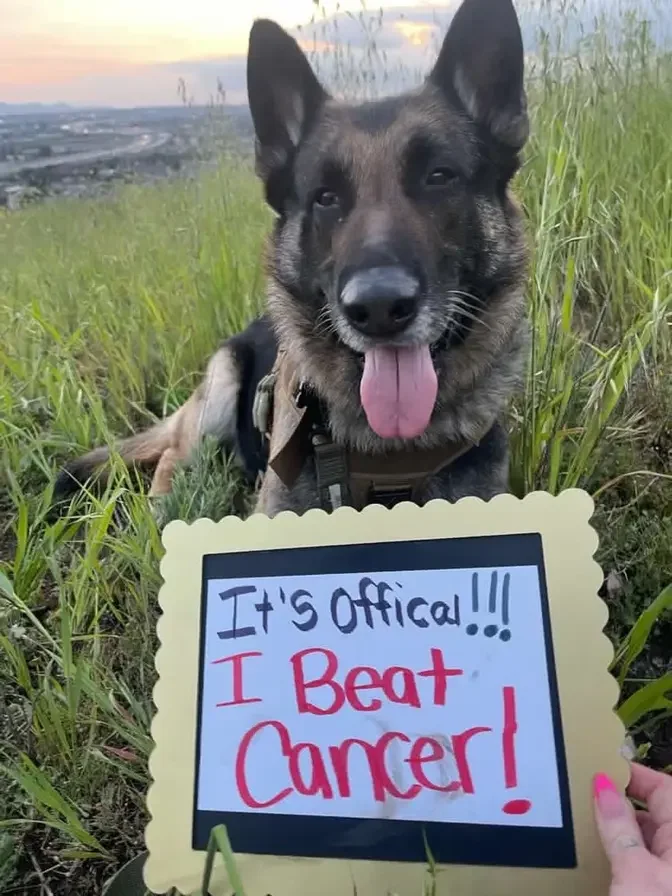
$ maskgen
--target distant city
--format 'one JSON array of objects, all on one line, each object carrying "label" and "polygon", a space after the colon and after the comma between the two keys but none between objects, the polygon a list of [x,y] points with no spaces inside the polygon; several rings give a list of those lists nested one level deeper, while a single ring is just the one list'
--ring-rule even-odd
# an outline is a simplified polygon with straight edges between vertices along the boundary
[{"label": "distant city", "polygon": [[189,171],[216,158],[226,147],[241,151],[250,145],[252,128],[249,111],[246,106],[164,107],[140,109],[86,109],[57,105],[15,105],[0,103],[0,205],[12,211],[28,203],[59,196],[88,196],[104,194],[120,183],[146,182]]}]

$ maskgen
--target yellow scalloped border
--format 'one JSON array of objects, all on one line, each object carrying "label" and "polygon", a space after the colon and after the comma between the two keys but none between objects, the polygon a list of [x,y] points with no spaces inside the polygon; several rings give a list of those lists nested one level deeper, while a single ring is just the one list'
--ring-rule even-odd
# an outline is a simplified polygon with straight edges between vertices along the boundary
[{"label": "yellow scalloped border", "polygon": [[[256,513],[244,521],[230,516],[217,523],[202,518],[190,525],[176,520],[165,528],[162,539],[166,552],[160,566],[164,582],[158,597],[162,613],[157,627],[160,646],[156,655],[157,682],[154,689],[155,715],[151,731],[155,744],[149,764],[152,779],[147,798],[150,819],[145,832],[149,855],[144,872],[146,886],[154,893],[166,893],[172,886],[184,895],[199,892],[205,854],[191,850],[202,558],[204,554],[296,547],[535,532],[542,535],[552,631],[578,857],[577,869],[555,870],[444,866],[438,874],[436,896],[513,896],[525,891],[554,896],[589,896],[608,891],[608,870],[594,825],[591,790],[592,774],[603,770],[624,788],[630,771],[620,752],[625,731],[614,710],[619,686],[607,670],[614,651],[604,632],[608,610],[597,594],[603,576],[593,557],[599,541],[590,521],[595,505],[584,490],[570,489],[557,496],[535,491],[522,499],[503,494],[487,502],[469,497],[452,504],[437,499],[422,507],[407,502],[390,510],[375,504],[359,512],[347,507],[330,514],[312,509],[301,516],[287,511],[272,519]],[[241,855],[237,859],[248,896],[298,896],[320,892],[321,896],[346,896],[356,890],[359,896],[419,896],[423,880],[423,867],[413,864]],[[213,896],[230,892],[219,857],[215,865]]]}]

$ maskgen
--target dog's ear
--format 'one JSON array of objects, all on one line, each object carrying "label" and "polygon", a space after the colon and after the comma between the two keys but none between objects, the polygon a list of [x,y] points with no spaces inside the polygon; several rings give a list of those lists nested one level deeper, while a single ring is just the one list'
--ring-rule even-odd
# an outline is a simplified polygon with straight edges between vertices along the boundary
[{"label": "dog's ear", "polygon": [[459,104],[475,121],[484,126],[500,141],[516,150],[521,149],[530,134],[524,85],[524,51],[520,26],[512,0],[464,0],[454,17],[444,40],[437,62],[427,80],[441,88],[450,100]]},{"label": "dog's ear", "polygon": [[314,74],[309,62],[296,41],[272,20],[259,19],[254,22],[250,33],[247,64],[247,78],[248,98],[256,136],[256,160],[257,172],[266,185],[267,199],[276,210],[280,212],[286,190],[282,182],[289,174],[294,153],[302,137],[307,131],[328,95]]}]

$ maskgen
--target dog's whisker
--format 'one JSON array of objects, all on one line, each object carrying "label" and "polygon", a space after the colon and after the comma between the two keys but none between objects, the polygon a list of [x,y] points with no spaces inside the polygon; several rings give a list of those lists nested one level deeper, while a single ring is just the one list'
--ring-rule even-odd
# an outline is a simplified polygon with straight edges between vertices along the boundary
[{"label": "dog's whisker", "polygon": [[452,302],[461,306],[474,306],[477,308],[483,308],[485,305],[485,299],[468,293],[457,291],[452,291],[447,294],[447,298],[451,300]]},{"label": "dog's whisker", "polygon": [[317,326],[322,328],[326,328],[327,331],[334,329],[334,323],[328,308],[326,308],[318,315],[317,322]]},{"label": "dog's whisker", "polygon": [[458,302],[453,302],[450,311],[450,316],[454,316],[455,311],[459,312],[459,313],[476,319],[481,317],[477,310],[464,303]]},{"label": "dog's whisker", "polygon": [[329,309],[325,307],[319,314],[315,323],[315,334],[321,338],[330,336],[337,333],[336,327],[330,313]]},{"label": "dog's whisker", "polygon": [[450,313],[442,319],[439,325],[443,332],[449,333],[462,325],[468,323],[474,326],[481,326],[488,331],[492,331],[492,326],[484,320],[478,315],[466,309],[461,311],[458,309],[452,309]]},{"label": "dog's whisker", "polygon": [[[484,304],[484,300],[465,292],[455,290],[448,293],[448,297],[451,301],[452,305],[449,315],[449,322],[447,326],[454,325],[456,316],[460,316],[465,319],[475,324],[479,324],[488,330],[492,329],[491,325],[482,318],[481,314],[477,313],[481,309]],[[473,308],[473,303],[477,303],[477,308]]]},{"label": "dog's whisker", "polygon": [[469,300],[478,304],[484,304],[485,300],[484,298],[463,290],[453,289],[454,290],[449,290],[448,295],[450,297],[463,297]]}]

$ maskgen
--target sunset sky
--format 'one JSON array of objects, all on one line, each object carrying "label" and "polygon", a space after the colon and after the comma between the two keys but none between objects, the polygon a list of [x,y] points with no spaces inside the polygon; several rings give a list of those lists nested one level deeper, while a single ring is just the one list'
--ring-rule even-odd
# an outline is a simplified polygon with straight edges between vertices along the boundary
[{"label": "sunset sky", "polygon": [[[176,104],[178,79],[183,77],[195,102],[206,102],[215,92],[218,78],[222,82],[230,102],[245,102],[245,54],[250,26],[255,17],[272,17],[289,29],[309,22],[316,9],[313,0],[0,0],[0,102],[16,103],[37,102],[127,106]],[[432,40],[441,33],[459,0],[381,0],[387,16],[380,42],[391,59],[422,68],[433,49]],[[350,46],[363,45],[364,31],[341,14],[341,32]],[[340,0],[340,11],[361,10],[361,0]],[[625,0],[582,0],[588,4],[612,7]],[[323,0],[327,15],[336,11],[336,0]],[[640,6],[658,5],[655,0],[629,0]],[[369,9],[380,8],[380,0],[366,3]],[[519,10],[531,0],[515,0]],[[666,8],[671,0],[662,0]]]},{"label": "sunset sky", "polygon": [[[208,99],[198,94],[215,86],[217,76],[231,89],[233,101],[245,99],[240,93],[240,65],[246,49],[250,26],[255,17],[268,16],[289,28],[309,22],[316,8],[310,0],[117,0],[0,0],[2,24],[0,31],[0,102],[58,102],[136,105],[176,103],[176,80],[183,73],[199,101]],[[427,0],[384,0],[384,7],[428,8]],[[340,10],[361,10],[361,0],[340,0]],[[438,8],[443,12],[452,5],[450,0]],[[326,2],[327,12],[335,9],[335,2]],[[227,85],[227,72],[232,75],[232,83]],[[204,83],[212,76],[209,88]]]}]

